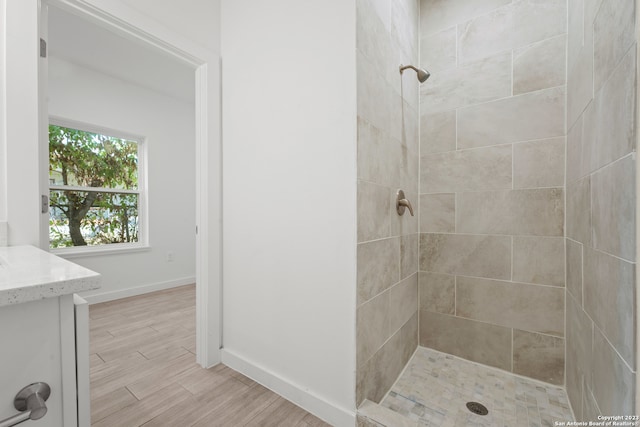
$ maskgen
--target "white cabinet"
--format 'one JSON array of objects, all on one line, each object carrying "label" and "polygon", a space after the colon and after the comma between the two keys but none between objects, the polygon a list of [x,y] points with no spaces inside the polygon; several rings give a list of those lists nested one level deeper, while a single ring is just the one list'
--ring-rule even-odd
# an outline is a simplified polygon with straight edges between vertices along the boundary
[{"label": "white cabinet", "polygon": [[[19,413],[13,406],[13,400],[17,392],[27,385],[36,382],[47,382],[51,388],[51,395],[46,403],[48,411],[44,418],[36,422],[27,420],[22,426],[32,425],[45,427],[85,427],[88,405],[78,409],[78,402],[76,369],[79,362],[81,376],[79,384],[88,384],[88,378],[83,378],[88,372],[88,343],[77,354],[76,347],[76,319],[73,292],[98,288],[98,274],[73,264],[35,248],[23,247],[12,255],[10,248],[0,248],[0,421]],[[78,312],[86,318],[78,319],[80,344],[82,348],[82,324],[88,326],[88,311],[80,305]],[[78,415],[84,412],[84,422],[78,424]],[[37,271],[36,280],[27,276]],[[43,274],[46,269],[50,269],[50,275]]]}]

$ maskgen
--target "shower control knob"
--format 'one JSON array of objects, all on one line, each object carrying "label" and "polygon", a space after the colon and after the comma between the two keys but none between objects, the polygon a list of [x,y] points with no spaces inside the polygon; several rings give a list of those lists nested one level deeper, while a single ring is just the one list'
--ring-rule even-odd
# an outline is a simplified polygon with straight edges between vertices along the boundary
[{"label": "shower control knob", "polygon": [[396,208],[398,215],[402,216],[404,213],[406,208],[408,208],[411,215],[412,216],[414,216],[414,213],[413,208],[409,200],[405,198],[405,195],[403,190],[398,190],[397,193],[396,204]]}]

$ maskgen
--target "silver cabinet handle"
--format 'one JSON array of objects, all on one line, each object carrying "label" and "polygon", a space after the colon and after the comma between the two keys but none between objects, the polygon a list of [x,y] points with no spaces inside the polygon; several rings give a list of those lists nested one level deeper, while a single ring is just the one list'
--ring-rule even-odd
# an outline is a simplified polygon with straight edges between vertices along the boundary
[{"label": "silver cabinet handle", "polygon": [[50,387],[45,382],[41,382],[31,384],[20,390],[14,399],[14,406],[20,413],[4,420],[0,421],[0,427],[11,427],[28,420],[37,420],[41,418],[46,414],[47,410],[45,402],[50,397]]},{"label": "silver cabinet handle", "polygon": [[405,212],[405,208],[408,208],[411,215],[412,216],[414,216],[414,212],[411,204],[407,198],[406,200],[403,190],[398,190],[397,193],[396,204],[396,208],[398,215],[402,216]]}]

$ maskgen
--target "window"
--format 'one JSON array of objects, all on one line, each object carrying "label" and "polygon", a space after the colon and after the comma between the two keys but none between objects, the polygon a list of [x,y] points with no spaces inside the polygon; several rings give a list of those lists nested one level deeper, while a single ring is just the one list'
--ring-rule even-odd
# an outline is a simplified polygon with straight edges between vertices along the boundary
[{"label": "window", "polygon": [[52,121],[49,127],[49,171],[50,207],[49,232],[50,248],[65,252],[62,248],[81,247],[87,250],[108,245],[110,249],[140,246],[144,243],[144,227],[141,223],[144,195],[142,167],[142,138],[124,136],[120,132],[99,130],[86,126]]}]

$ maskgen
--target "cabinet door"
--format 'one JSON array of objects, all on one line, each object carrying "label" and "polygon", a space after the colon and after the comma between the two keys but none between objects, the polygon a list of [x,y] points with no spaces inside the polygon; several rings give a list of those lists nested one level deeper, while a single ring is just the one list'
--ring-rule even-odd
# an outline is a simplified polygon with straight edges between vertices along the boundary
[{"label": "cabinet door", "polygon": [[[46,382],[51,388],[51,395],[46,403],[48,411],[44,418],[39,422],[43,425],[54,427],[63,427],[63,412],[62,379],[60,298],[51,298],[32,302],[0,307],[0,421],[18,413],[12,403],[17,392],[25,386],[35,382]],[[25,425],[32,423],[28,421]]]}]

